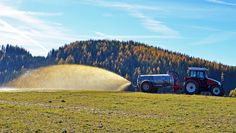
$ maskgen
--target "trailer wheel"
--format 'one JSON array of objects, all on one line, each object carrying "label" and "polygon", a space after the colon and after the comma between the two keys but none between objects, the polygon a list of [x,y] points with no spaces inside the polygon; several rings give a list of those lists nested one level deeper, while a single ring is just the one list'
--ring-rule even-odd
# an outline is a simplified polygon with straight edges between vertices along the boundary
[{"label": "trailer wheel", "polygon": [[142,92],[152,92],[152,85],[148,82],[144,82],[143,84],[142,82],[141,88]]},{"label": "trailer wheel", "polygon": [[224,95],[224,91],[222,87],[218,86],[215,86],[211,88],[211,94],[214,96],[223,96]]},{"label": "trailer wheel", "polygon": [[199,87],[197,83],[195,81],[191,80],[186,82],[184,87],[185,89],[185,93],[188,94],[192,95],[195,94],[199,93]]}]

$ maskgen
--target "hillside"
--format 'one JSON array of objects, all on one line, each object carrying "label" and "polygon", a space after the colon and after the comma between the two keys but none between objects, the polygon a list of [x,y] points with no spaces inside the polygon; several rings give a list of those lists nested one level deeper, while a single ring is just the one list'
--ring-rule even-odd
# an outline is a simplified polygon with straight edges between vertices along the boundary
[{"label": "hillside", "polygon": [[135,83],[138,74],[166,73],[169,70],[173,70],[179,73],[179,79],[183,79],[183,78],[187,73],[187,68],[191,66],[205,67],[209,68],[209,77],[216,79],[221,81],[221,74],[224,73],[224,86],[226,93],[229,93],[229,90],[236,87],[236,67],[233,67],[214,62],[209,61],[174,52],[140,43],[129,41],[99,40],[90,40],[86,41],[79,41],[73,42],[57,49],[53,49],[49,52],[47,57],[32,57],[26,50],[21,54],[22,49],[20,48],[9,46],[0,50],[0,83],[5,83],[20,75],[22,71],[24,71],[33,68],[55,64],[81,64],[99,67],[113,72]]},{"label": "hillside", "polygon": [[27,72],[18,78],[8,83],[6,86],[12,88],[22,88],[18,90],[25,90],[23,91],[32,90],[44,91],[65,90],[88,90],[105,91],[103,90],[110,91],[116,91],[123,90],[128,86],[130,85],[130,82],[118,75],[114,73],[99,68],[87,66],[79,65],[57,65],[53,66],[45,67],[30,71]]},{"label": "hillside", "polygon": [[170,51],[155,47],[149,46],[144,44],[131,41],[125,42],[118,41],[100,40],[90,40],[88,41],[80,41],[74,42],[59,48],[58,50],[52,50],[49,54],[47,58],[57,64],[69,63],[76,64],[83,64],[101,67],[114,72],[122,76],[135,83],[138,75],[140,74],[144,74],[165,73],[170,70],[175,71],[179,73],[179,80],[184,79],[184,77],[187,73],[187,68],[192,66],[196,66],[209,68],[209,76],[220,81],[221,81],[221,74],[224,73],[224,85],[226,93],[228,93],[230,89],[236,88],[236,67],[232,67],[214,62],[212,62],[198,58],[190,57],[190,56]]},{"label": "hillside", "polygon": [[165,95],[138,93],[90,92],[67,92],[42,92],[0,93],[0,126],[2,132],[50,132],[95,132],[182,132],[205,133],[212,132],[216,133],[229,132],[236,132],[236,111],[236,100],[233,98],[198,96],[178,95]]}]

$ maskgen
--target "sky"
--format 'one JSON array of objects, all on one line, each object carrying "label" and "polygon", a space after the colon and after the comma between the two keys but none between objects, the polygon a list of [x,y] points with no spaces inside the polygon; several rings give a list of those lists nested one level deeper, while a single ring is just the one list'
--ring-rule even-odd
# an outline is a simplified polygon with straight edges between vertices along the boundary
[{"label": "sky", "polygon": [[26,49],[34,55],[46,56],[52,48],[56,49],[61,46],[77,40],[101,39],[122,40],[126,41],[131,40],[162,48],[213,61],[220,62],[224,64],[236,66],[236,56],[234,52],[236,52],[236,0],[0,0],[0,45],[4,45],[8,44],[17,45]]}]

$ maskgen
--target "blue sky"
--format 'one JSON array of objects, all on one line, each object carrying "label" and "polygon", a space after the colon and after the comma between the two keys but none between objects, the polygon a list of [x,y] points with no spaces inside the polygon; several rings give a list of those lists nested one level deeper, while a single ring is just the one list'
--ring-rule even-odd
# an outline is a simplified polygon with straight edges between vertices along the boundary
[{"label": "blue sky", "polygon": [[235,50],[236,50],[236,0],[144,0],[13,0],[0,0],[0,44],[9,44],[18,45],[27,49],[34,55],[46,55],[49,50],[56,48],[70,42],[78,40],[101,39],[132,40],[145,43],[149,45],[158,46],[162,48],[187,54],[193,56],[230,65],[236,66]]}]

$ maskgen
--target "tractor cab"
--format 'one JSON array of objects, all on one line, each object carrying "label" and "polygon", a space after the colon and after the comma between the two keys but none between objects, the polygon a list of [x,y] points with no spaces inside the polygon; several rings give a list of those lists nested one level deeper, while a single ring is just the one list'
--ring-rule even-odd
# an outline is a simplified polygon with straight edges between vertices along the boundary
[{"label": "tractor cab", "polygon": [[219,96],[224,94],[223,89],[220,82],[216,80],[209,78],[208,77],[208,69],[204,68],[195,67],[192,67],[188,68],[188,74],[186,78],[185,76],[185,85],[184,83],[185,92],[188,94],[197,94],[201,92],[202,91],[211,91],[212,95]]},{"label": "tractor cab", "polygon": [[190,67],[188,70],[188,77],[191,78],[208,79],[207,78],[208,76],[207,75],[208,69],[204,68]]},{"label": "tractor cab", "polygon": [[208,87],[207,83],[208,79],[207,73],[208,69],[205,68],[191,67],[189,68],[188,69],[188,75],[185,79],[185,81],[193,80],[194,81],[197,83],[199,88],[203,88],[204,89]]}]

